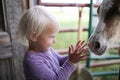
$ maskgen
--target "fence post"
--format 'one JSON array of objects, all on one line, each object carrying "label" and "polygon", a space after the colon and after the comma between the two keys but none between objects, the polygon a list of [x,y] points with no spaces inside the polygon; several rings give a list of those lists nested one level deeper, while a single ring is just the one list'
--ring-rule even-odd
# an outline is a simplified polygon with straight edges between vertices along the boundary
[{"label": "fence post", "polygon": [[[88,34],[88,38],[89,38],[92,32],[92,22],[93,10],[93,0],[90,0],[89,10],[90,8],[89,17],[89,25]],[[90,58],[91,56],[89,56],[88,60],[87,58],[86,67],[89,68],[90,68]],[[90,51],[89,54],[90,55]]]}]

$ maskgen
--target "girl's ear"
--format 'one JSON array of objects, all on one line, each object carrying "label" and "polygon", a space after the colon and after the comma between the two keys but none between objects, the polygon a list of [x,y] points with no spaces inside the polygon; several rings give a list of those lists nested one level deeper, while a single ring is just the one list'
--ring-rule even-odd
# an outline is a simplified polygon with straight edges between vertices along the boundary
[{"label": "girl's ear", "polygon": [[38,41],[37,40],[37,36],[36,32],[32,32],[29,36],[29,40],[33,41],[34,42]]}]

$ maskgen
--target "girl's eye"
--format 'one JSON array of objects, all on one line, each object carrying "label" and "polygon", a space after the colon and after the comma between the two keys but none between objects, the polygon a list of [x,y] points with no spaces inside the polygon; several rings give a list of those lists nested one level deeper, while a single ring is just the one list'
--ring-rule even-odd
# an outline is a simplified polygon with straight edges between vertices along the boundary
[{"label": "girl's eye", "polygon": [[50,38],[55,38],[55,36],[50,36]]}]

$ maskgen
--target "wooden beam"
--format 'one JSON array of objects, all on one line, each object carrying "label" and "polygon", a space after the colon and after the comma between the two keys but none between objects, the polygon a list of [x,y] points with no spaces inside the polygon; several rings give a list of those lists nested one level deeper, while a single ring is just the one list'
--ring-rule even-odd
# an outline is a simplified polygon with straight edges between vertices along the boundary
[{"label": "wooden beam", "polygon": [[93,68],[101,67],[111,65],[116,64],[120,64],[120,60],[107,60],[105,61],[95,62],[91,62],[91,65],[89,65]]},{"label": "wooden beam", "polygon": [[[48,6],[57,7],[89,7],[91,5],[89,4],[77,3],[45,3],[41,2],[40,5]],[[101,4],[94,4],[94,7],[97,7]]]},{"label": "wooden beam", "polygon": [[59,49],[55,51],[62,55],[67,54],[68,50],[69,49]]},{"label": "wooden beam", "polygon": [[[60,31],[60,33],[67,32],[78,32],[78,29],[72,28],[68,28],[70,29],[60,29],[59,33]],[[82,31],[88,31],[88,28],[83,28]]]},{"label": "wooden beam", "polygon": [[[108,66],[116,64],[120,64],[120,60],[116,59],[118,60],[109,60],[96,62],[91,62],[90,67],[91,68],[95,68]],[[86,65],[87,64],[84,63],[80,64],[80,67],[85,67]]]}]

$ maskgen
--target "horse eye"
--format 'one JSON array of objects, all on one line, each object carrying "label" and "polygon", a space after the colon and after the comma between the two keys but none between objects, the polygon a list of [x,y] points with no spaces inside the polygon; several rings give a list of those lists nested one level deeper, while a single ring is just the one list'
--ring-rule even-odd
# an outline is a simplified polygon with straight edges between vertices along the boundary
[{"label": "horse eye", "polygon": [[105,16],[105,21],[109,21],[111,17],[117,15],[118,11],[118,8],[116,6],[112,6],[114,7],[111,7],[108,11]]}]

